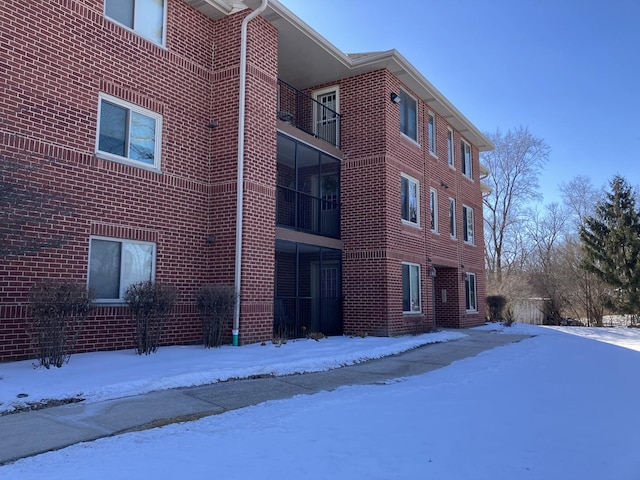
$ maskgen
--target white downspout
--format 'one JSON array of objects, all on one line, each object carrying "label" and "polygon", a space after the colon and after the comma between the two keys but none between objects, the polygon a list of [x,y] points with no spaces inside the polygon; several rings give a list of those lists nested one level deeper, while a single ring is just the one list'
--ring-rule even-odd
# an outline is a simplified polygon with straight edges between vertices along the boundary
[{"label": "white downspout", "polygon": [[248,23],[266,9],[269,0],[262,0],[261,5],[244,19],[241,26],[241,38],[239,100],[238,137],[238,160],[237,189],[236,234],[235,269],[235,275],[234,286],[236,298],[233,323],[232,336],[232,343],[234,347],[239,345],[240,294],[241,290],[242,252],[243,218],[244,162],[245,105],[246,97],[246,63],[248,28]]}]

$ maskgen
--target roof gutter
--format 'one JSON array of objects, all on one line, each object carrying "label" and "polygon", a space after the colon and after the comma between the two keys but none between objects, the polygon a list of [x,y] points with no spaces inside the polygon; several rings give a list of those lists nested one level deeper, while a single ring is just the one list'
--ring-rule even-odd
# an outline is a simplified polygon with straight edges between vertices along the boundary
[{"label": "roof gutter", "polygon": [[268,0],[262,0],[261,5],[244,19],[241,26],[241,39],[239,101],[238,134],[238,152],[237,195],[236,228],[235,273],[234,287],[236,299],[234,310],[234,314],[232,332],[232,342],[233,346],[239,346],[239,331],[241,287],[242,257],[243,215],[244,173],[244,156],[245,122],[246,84],[246,66],[248,27],[248,23],[265,10],[268,4]]}]

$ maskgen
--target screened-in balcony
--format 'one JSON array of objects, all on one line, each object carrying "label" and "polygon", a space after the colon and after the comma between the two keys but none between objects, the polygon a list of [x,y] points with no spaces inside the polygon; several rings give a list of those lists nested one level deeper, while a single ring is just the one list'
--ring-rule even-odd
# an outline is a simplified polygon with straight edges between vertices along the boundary
[{"label": "screened-in balcony", "polygon": [[342,310],[342,292],[341,281],[342,273],[341,260],[342,252],[338,250],[283,241],[276,241],[275,262],[274,335],[282,334],[289,338],[303,337],[312,333],[321,333],[325,335],[341,335],[343,331]]},{"label": "screened-in balcony", "polygon": [[279,134],[277,144],[277,185],[276,208],[276,225],[312,234],[334,238],[340,238],[340,160],[283,134]]},{"label": "screened-in balcony", "polygon": [[336,110],[336,92],[327,92],[316,99],[279,79],[278,84],[278,118],[283,121],[292,125],[305,132],[340,148],[341,115]]},{"label": "screened-in balcony", "polygon": [[340,238],[340,206],[337,201],[317,197],[285,187],[277,186],[277,225],[332,238]]}]

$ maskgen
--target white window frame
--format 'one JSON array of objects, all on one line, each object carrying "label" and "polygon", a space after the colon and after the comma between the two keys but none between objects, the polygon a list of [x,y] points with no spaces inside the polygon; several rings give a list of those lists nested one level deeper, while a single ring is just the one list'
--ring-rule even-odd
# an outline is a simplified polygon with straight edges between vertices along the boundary
[{"label": "white window frame", "polygon": [[[100,93],[99,96],[97,118],[97,126],[95,150],[98,157],[117,162],[131,165],[149,170],[160,171],[161,159],[162,129],[162,115],[104,93]],[[155,121],[154,155],[153,164],[108,152],[100,150],[100,140],[101,118],[103,102],[107,102],[152,119]],[[127,145],[129,144],[130,138],[127,138]],[[130,122],[130,112],[128,116]],[[127,133],[129,129],[127,125]]]},{"label": "white window frame", "polygon": [[455,199],[450,197],[449,200],[449,231],[451,239],[456,239],[457,237],[456,211],[456,203]]},{"label": "white window frame", "polygon": [[[134,18],[134,25],[131,27],[122,23],[116,19],[107,15],[107,4],[110,0],[104,0],[104,17],[137,35],[163,47],[167,46],[166,45],[167,15],[168,0],[163,0],[162,38],[161,41],[146,35],[136,28],[136,21],[139,17],[138,12],[140,8],[138,3],[143,0],[130,0],[133,2]],[[111,0],[120,2],[124,0]]]},{"label": "white window frame", "polygon": [[469,178],[472,178],[472,149],[470,144],[464,140],[461,140],[461,156],[462,154],[461,162],[461,170],[464,175]]},{"label": "white window frame", "polygon": [[[408,287],[409,291],[409,310],[404,310],[404,270],[402,273],[402,292],[403,314],[413,315],[422,314],[421,291],[421,269],[419,264],[407,262],[402,262],[402,271],[405,266],[408,266],[409,270],[409,283]],[[411,273],[417,270],[417,299],[413,298],[412,294],[414,285],[411,282],[414,277]]]},{"label": "white window frame", "polygon": [[437,233],[438,231],[438,193],[436,189],[430,187],[430,224],[432,232]]},{"label": "white window frame", "polygon": [[410,207],[410,199],[409,194],[412,190],[411,185],[415,183],[416,189],[416,221],[414,222],[409,219],[402,218],[403,212],[402,214],[403,206],[401,201],[401,217],[402,223],[408,225],[416,227],[420,227],[420,182],[416,179],[406,174],[401,173],[401,199],[402,201],[402,188],[403,180],[406,180],[408,188],[407,194],[408,208]]},{"label": "white window frame", "polygon": [[437,144],[437,136],[436,117],[432,111],[428,111],[428,145],[429,151],[433,156],[437,156],[437,151],[436,153],[437,148],[436,144]]},{"label": "white window frame", "polygon": [[[92,245],[94,240],[101,240],[120,243],[122,248],[122,244],[138,244],[152,247],[151,270],[151,276],[150,281],[155,281],[155,276],[157,252],[157,245],[152,242],[148,242],[133,240],[118,238],[98,236],[90,236],[89,241],[89,255],[87,265],[87,287],[90,288],[91,272]],[[94,303],[103,303],[107,304],[124,302],[124,295],[127,289],[131,285],[124,285],[123,280],[127,266],[125,263],[125,256],[121,254],[120,265],[120,275],[118,288],[119,290],[119,298],[96,298]]]},{"label": "white window frame", "polygon": [[[418,103],[417,99],[402,89],[400,89],[400,127],[401,134],[405,137],[418,144],[418,133],[419,129],[418,116]],[[414,106],[414,115],[415,129],[414,133],[415,137],[412,137],[407,131],[403,131],[402,126],[403,118],[405,122],[405,130],[408,130],[408,125],[409,116],[407,112],[409,101],[411,101]],[[405,115],[408,118],[404,119]]]},{"label": "white window frame", "polygon": [[475,273],[465,273],[465,307],[467,312],[477,312],[477,286],[476,277]]},{"label": "white window frame", "polygon": [[454,133],[452,129],[448,127],[447,130],[447,159],[449,167],[455,168],[455,152]]},{"label": "white window frame", "polygon": [[474,209],[466,205],[463,205],[462,211],[463,217],[463,240],[467,243],[473,245],[475,244],[475,234],[474,213]]}]

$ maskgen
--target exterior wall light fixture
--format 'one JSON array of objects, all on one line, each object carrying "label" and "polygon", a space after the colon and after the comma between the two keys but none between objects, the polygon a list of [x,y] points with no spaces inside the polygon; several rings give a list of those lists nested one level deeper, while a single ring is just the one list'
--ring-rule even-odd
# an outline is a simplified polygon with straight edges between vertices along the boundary
[{"label": "exterior wall light fixture", "polygon": [[390,96],[392,102],[393,102],[397,104],[401,103],[402,100],[400,96],[394,92],[392,92]]}]

